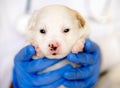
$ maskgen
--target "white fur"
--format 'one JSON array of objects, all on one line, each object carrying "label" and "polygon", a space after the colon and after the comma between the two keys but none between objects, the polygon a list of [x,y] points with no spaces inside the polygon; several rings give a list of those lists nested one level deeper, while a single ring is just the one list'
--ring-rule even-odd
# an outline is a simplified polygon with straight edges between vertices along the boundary
[{"label": "white fur", "polygon": [[[49,58],[61,58],[65,56],[69,53],[70,53],[73,47],[77,41],[82,39],[84,40],[87,36],[88,32],[87,34],[88,29],[86,28],[86,24],[84,25],[84,29],[83,27],[79,27],[80,24],[79,24],[77,19],[74,18],[76,18],[74,14],[73,16],[72,13],[69,8],[65,7],[66,6],[56,5],[51,5],[53,6],[48,6],[41,9],[35,12],[31,18],[31,19],[28,26],[27,37],[30,43],[33,40],[37,43],[41,51],[44,55],[45,56]],[[48,48],[48,44],[52,41],[57,41],[60,45],[60,51],[58,55],[54,56],[49,53]],[[46,34],[40,34],[39,30],[44,28],[46,30]],[[70,32],[65,34],[65,33],[61,32],[66,28],[70,28]]]},{"label": "white fur", "polygon": [[[72,50],[73,48],[73,51],[76,50],[81,47],[82,49],[84,46],[84,42],[83,44],[83,46],[81,46],[82,43],[88,35],[87,23],[86,22],[83,17],[79,16],[81,15],[76,12],[76,11],[64,6],[60,5],[50,5],[52,6],[48,6],[34,12],[29,23],[27,32],[27,36],[28,42],[34,41],[38,46],[42,54],[47,57],[51,59],[59,59],[64,57],[69,54]],[[51,55],[50,51],[49,53],[49,48],[48,46],[51,41],[57,41],[60,45],[60,50],[58,54],[56,55]],[[65,60],[61,62],[60,62],[44,71],[48,71],[52,70],[57,69],[69,63],[67,62],[69,61]],[[63,31],[65,28],[69,28],[71,30],[67,33],[63,33]],[[42,34],[40,33],[40,29],[44,29],[46,30],[46,34]]]}]

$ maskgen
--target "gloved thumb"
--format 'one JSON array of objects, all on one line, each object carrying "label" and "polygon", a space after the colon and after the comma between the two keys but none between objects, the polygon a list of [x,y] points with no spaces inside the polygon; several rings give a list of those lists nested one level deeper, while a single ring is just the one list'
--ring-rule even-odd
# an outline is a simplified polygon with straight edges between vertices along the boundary
[{"label": "gloved thumb", "polygon": [[15,57],[15,61],[24,61],[32,59],[32,57],[35,53],[35,50],[33,46],[30,45],[23,48],[23,49],[19,51],[19,52]]}]

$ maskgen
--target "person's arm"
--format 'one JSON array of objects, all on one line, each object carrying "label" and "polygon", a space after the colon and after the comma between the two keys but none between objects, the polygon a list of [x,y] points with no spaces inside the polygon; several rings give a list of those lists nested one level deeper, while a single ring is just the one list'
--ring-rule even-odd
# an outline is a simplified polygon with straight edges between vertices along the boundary
[{"label": "person's arm", "polygon": [[67,65],[59,69],[53,71],[40,74],[37,73],[40,72],[52,65],[53,65],[61,60],[51,60],[46,58],[42,58],[34,60],[32,58],[35,53],[35,48],[34,50],[33,46],[28,46],[24,48],[15,56],[14,63],[13,76],[13,80],[12,81],[14,88],[57,88],[59,86],[63,83],[64,79],[62,79],[62,77],[65,71],[71,69],[72,67],[71,65]]},{"label": "person's arm", "polygon": [[82,65],[80,67],[71,69],[70,70],[65,72],[64,74],[64,78],[67,80],[64,82],[64,86],[66,86],[68,88],[93,88],[97,82],[99,78],[100,69],[101,59],[101,55],[100,50],[97,44],[93,42],[92,41],[87,39],[84,47],[84,51],[80,53],[76,54],[71,53],[67,56],[68,60],[74,63]]},{"label": "person's arm", "polygon": [[[96,38],[95,40],[96,42],[99,46],[101,50],[102,58],[101,68],[101,72],[103,72],[109,69],[111,69],[111,67],[112,67],[119,64],[120,62],[120,53],[119,55],[120,49],[120,33],[117,31],[116,31],[111,34],[106,35],[106,37]],[[109,63],[108,61],[109,59]]]}]

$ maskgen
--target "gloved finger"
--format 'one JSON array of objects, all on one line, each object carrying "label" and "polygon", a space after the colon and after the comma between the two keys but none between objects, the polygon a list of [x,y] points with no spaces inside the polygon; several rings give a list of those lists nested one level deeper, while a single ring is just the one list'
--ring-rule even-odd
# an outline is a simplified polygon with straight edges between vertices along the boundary
[{"label": "gloved finger", "polygon": [[39,72],[55,64],[60,61],[62,60],[57,60],[53,59],[55,60],[51,59],[48,59],[44,57],[45,58],[29,61],[31,62],[26,62],[22,63],[22,65],[24,68],[24,70],[25,68],[27,72],[32,72],[30,73],[38,72],[39,70]]},{"label": "gloved finger", "polygon": [[97,63],[96,62],[96,57],[95,59],[94,55],[87,53],[83,53],[85,52],[76,54],[70,53],[67,57],[68,60],[74,63],[79,64],[85,64],[89,65]]},{"label": "gloved finger", "polygon": [[67,57],[68,60],[74,63],[79,64],[87,64],[88,65],[95,64],[98,58],[100,58],[101,55],[99,47],[96,45],[98,44],[96,44],[88,39],[87,39],[84,47],[84,51],[80,53],[76,54],[70,53]]},{"label": "gloved finger", "polygon": [[100,73],[100,64],[101,64],[100,60],[99,60],[95,67],[96,67],[98,68],[94,70],[94,74],[90,77],[86,79],[87,88],[93,88],[94,85],[98,82]]},{"label": "gloved finger", "polygon": [[18,84],[17,81],[15,68],[13,68],[12,81],[12,85],[13,83],[14,88],[18,88]]},{"label": "gloved finger", "polygon": [[95,67],[96,66],[92,65],[90,66],[84,66],[77,68],[70,69],[70,70],[65,72],[64,74],[64,78],[68,80],[75,80],[84,79],[89,77],[93,74]]},{"label": "gloved finger", "polygon": [[93,88],[93,86],[97,83],[98,79],[99,76],[97,75],[92,75],[91,77],[84,80],[81,80],[69,81],[68,80],[63,83],[65,87],[70,88]]},{"label": "gloved finger", "polygon": [[33,46],[29,45],[25,47],[21,50],[19,52],[15,57],[15,61],[26,61],[31,60],[33,55],[35,54],[35,50]]},{"label": "gloved finger", "polygon": [[59,88],[60,85],[61,87],[62,83],[63,85],[64,79],[60,79],[56,81],[55,82],[48,85],[46,85],[38,88]]},{"label": "gloved finger", "polygon": [[32,78],[33,81],[32,82],[33,84],[38,86],[43,85],[49,84],[55,82],[55,81],[60,79],[63,75],[65,71],[71,69],[72,67],[72,66],[68,64],[68,65],[65,66],[59,69],[52,71],[41,74],[33,77]]},{"label": "gloved finger", "polygon": [[63,84],[65,87],[66,88],[86,88],[85,85],[84,80],[78,81],[68,81],[68,80],[63,83]]},{"label": "gloved finger", "polygon": [[[22,88],[27,88],[25,87],[30,88],[57,88],[61,85],[62,85],[64,81],[65,80],[61,78],[61,79],[58,80],[50,84],[42,86],[29,85],[26,85],[22,80],[19,87]],[[21,84],[22,84],[22,85],[21,86]],[[16,88],[17,88],[17,87],[16,86]]]},{"label": "gloved finger", "polygon": [[100,51],[99,46],[95,43],[88,39],[86,39],[86,41],[84,45],[84,51],[88,53],[94,53]]},{"label": "gloved finger", "polygon": [[101,57],[101,51],[98,45],[95,43],[88,39],[87,39],[85,44],[84,51],[85,52],[86,52],[94,56],[95,59],[100,59]]},{"label": "gloved finger", "polygon": [[94,74],[93,76],[87,79],[86,80],[86,88],[93,88],[97,83],[99,79],[99,74]]}]

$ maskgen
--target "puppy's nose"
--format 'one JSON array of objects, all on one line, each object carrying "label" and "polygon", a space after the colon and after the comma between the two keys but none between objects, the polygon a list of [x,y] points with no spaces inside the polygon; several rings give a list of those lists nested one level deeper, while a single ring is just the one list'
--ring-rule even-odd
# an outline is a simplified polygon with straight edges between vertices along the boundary
[{"label": "puppy's nose", "polygon": [[48,46],[50,51],[52,52],[56,52],[57,53],[59,49],[59,43],[57,42],[51,42]]}]

